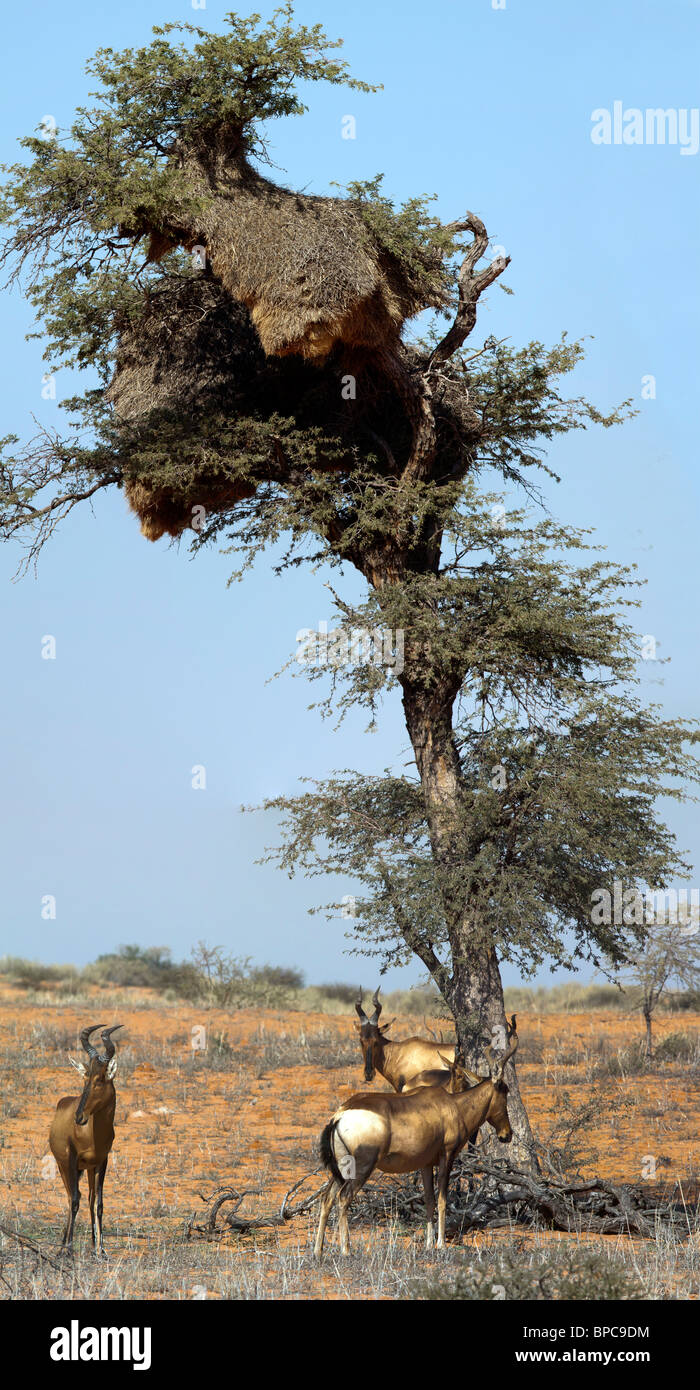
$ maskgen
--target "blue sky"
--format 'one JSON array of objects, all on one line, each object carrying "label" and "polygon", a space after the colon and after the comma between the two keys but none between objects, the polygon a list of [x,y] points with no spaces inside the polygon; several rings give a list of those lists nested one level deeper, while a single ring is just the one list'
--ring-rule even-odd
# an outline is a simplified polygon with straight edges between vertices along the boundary
[{"label": "blue sky", "polygon": [[[475,332],[523,341],[589,335],[588,355],[573,384],[604,408],[633,395],[640,414],[623,429],[570,436],[548,455],[563,482],[545,486],[546,502],[561,519],[593,527],[616,561],[637,564],[648,582],[638,622],[671,665],[644,664],[644,691],[675,714],[694,715],[699,681],[697,600],[699,561],[697,440],[699,271],[697,250],[699,154],[683,155],[678,145],[594,145],[591,112],[601,107],[697,109],[699,5],[690,1],[510,0],[499,10],[489,0],[332,4],[301,1],[296,17],[345,38],[345,53],[356,75],[385,86],[376,96],[312,88],[308,115],[271,128],[272,153],[284,182],[316,192],[382,171],[392,197],[437,193],[436,212],[450,220],[470,207],[513,259],[506,276],[513,297],[492,288]],[[397,694],[386,704],[378,734],[365,735],[363,717],[337,731],[306,709],[314,691],[299,679],[268,680],[294,650],[296,632],[331,616],[322,574],[298,573],[276,581],[263,561],[245,583],[226,588],[230,563],[215,550],[191,560],[186,547],[143,541],[120,493],[114,492],[71,518],[45,550],[36,576],[11,584],[20,553],[0,552],[4,664],[2,725],[6,732],[1,820],[0,951],[80,963],[123,942],[170,945],[179,957],[200,937],[261,961],[300,965],[310,979],[373,978],[372,966],[343,957],[345,924],[306,915],[317,887],[253,865],[275,827],[237,809],[340,766],[377,771],[407,751]],[[205,7],[126,0],[108,9],[76,0],[69,7],[33,1],[6,10],[0,91],[3,160],[15,159],[15,141],[49,115],[65,126],[89,90],[83,64],[97,47],[147,43],[152,24],[185,19],[215,30],[229,7],[210,0]],[[58,403],[42,399],[41,345],[23,340],[31,318],[17,293],[2,298],[0,434],[32,435],[32,414],[47,427],[63,423]],[[700,819],[691,806],[671,813],[682,846],[695,855]],[[195,763],[207,766],[207,791],[190,787]],[[41,920],[41,898],[56,896],[56,920]],[[41,639],[56,637],[56,660],[41,660]],[[356,117],[356,139],[341,139],[342,117]],[[417,978],[417,968],[389,974],[388,986]],[[656,399],[641,399],[642,378],[656,380]],[[58,376],[58,400],[75,386]]]}]

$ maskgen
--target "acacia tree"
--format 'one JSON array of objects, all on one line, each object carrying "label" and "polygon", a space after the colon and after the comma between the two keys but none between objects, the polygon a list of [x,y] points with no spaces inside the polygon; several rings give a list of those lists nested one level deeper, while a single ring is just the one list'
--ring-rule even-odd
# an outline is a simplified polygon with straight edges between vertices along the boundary
[{"label": "acacia tree", "polygon": [[[489,234],[472,212],[442,226],[419,196],[394,209],[378,177],[324,199],[283,189],[263,175],[267,122],[305,111],[298,84],[320,80],[371,91],[349,73],[320,27],[296,26],[287,4],[266,24],[229,14],[224,35],[168,24],[144,49],[99,52],[88,69],[99,83],[94,107],[80,108],[68,133],[22,140],[29,159],[10,168],[1,210],[9,229],[2,258],[37,310],[51,365],[94,369],[85,394],[65,402],[71,427],[63,438],[44,433],[25,446],[9,438],[0,472],[0,527],[5,538],[25,538],[30,561],[69,510],[108,487],[121,487],[149,539],[195,527],[194,548],[223,539],[241,574],[270,542],[289,542],[280,568],[306,563],[359,571],[368,584],[368,599],[357,611],[336,595],[342,625],[404,634],[403,664],[332,668],[339,707],[377,700],[398,681],[416,769],[416,783],[366,781],[344,789],[371,810],[379,793],[383,836],[395,849],[405,833],[421,850],[391,895],[392,931],[426,963],[454,1015],[461,1045],[474,1065],[485,1035],[505,1026],[498,954],[517,949],[525,960],[566,957],[556,932],[564,921],[578,928],[577,949],[587,940],[580,901],[594,871],[616,858],[617,876],[662,878],[676,862],[671,839],[646,806],[636,841],[630,824],[617,857],[605,843],[621,827],[608,796],[605,822],[589,840],[590,872],[576,874],[574,841],[566,868],[566,895],[553,891],[565,846],[554,849],[564,802],[552,794],[538,820],[527,787],[543,773],[542,712],[553,701],[582,720],[579,742],[562,727],[556,749],[575,788],[576,748],[585,755],[585,816],[598,816],[590,763],[596,726],[612,717],[595,696],[631,673],[630,635],[609,607],[623,575],[598,561],[578,573],[549,563],[547,547],[583,547],[586,539],[514,514],[504,526],[494,498],[480,499],[475,484],[481,471],[525,488],[549,441],[570,430],[621,421],[627,405],[604,416],[582,398],[564,399],[559,381],[580,362],[581,346],[564,338],[551,349],[535,341],[519,351],[491,338],[469,351],[480,296],[503,275],[507,259],[487,260]],[[681,772],[681,730],[627,706],[625,727],[638,746],[661,749],[658,767]],[[516,892],[526,825],[536,859],[538,834],[548,837],[547,873],[520,900]],[[513,772],[508,795],[495,802],[484,773],[497,754]],[[523,1157],[531,1137],[511,1064],[511,1116]],[[366,923],[372,930],[385,910],[382,860],[368,856],[380,879]],[[315,828],[344,824],[333,784]],[[405,325],[426,308],[437,316],[422,339],[411,338]]]},{"label": "acacia tree", "polygon": [[646,1058],[651,1059],[653,1055],[653,1017],[662,998],[673,984],[678,988],[697,989],[700,982],[700,943],[697,920],[675,920],[671,917],[667,922],[651,924],[641,947],[628,955],[622,975],[636,1000],[645,1025]]}]

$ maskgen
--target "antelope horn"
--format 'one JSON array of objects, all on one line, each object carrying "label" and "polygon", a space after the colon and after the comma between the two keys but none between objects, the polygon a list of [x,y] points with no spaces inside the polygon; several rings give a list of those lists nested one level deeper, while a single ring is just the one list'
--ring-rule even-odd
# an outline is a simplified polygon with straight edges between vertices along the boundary
[{"label": "antelope horn", "polygon": [[518,1048],[519,1042],[516,1027],[516,1017],[514,1013],[511,1019],[511,1023],[508,1029],[507,1035],[510,1046],[501,1059],[501,1069],[504,1067],[506,1062],[514,1056]]},{"label": "antelope horn", "polygon": [[505,1065],[508,1060],[513,1057],[518,1048],[519,1041],[516,1029],[516,1014],[511,1016],[510,1024],[506,1025],[507,1040],[510,1045],[500,1059],[496,1059],[490,1046],[483,1048],[490,1067],[492,1080],[497,1082],[502,1080]]},{"label": "antelope horn", "polygon": [[367,1016],[362,1006],[363,992],[361,988],[359,991],[358,998],[355,1004],[355,1009],[360,1019],[367,1023],[368,1021]]},{"label": "antelope horn", "polygon": [[375,991],[372,1000],[374,1007],[374,1012],[370,1020],[369,1020],[371,1024],[377,1024],[382,1010],[382,1005],[379,1000],[379,992],[380,986]]},{"label": "antelope horn", "polygon": [[103,1031],[101,1035],[104,1043],[105,1051],[104,1061],[110,1061],[115,1053],[115,1045],[112,1040],[110,1035],[124,1025],[115,1025]]},{"label": "antelope horn", "polygon": [[90,1025],[81,1030],[79,1036],[80,1042],[83,1048],[91,1059],[99,1055],[97,1049],[89,1040],[89,1035],[94,1031],[102,1027],[102,1025]]}]

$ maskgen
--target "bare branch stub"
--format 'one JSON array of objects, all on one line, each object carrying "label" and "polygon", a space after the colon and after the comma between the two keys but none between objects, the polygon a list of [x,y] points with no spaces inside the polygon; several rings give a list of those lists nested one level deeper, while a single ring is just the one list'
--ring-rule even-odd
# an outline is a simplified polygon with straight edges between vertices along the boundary
[{"label": "bare branch stub", "polygon": [[428,477],[435,459],[437,447],[437,433],[433,402],[433,373],[458,351],[475,326],[477,317],[477,304],[482,293],[503,273],[510,261],[510,257],[498,257],[487,267],[476,274],[476,266],[488,249],[489,238],[484,223],[475,214],[468,212],[463,220],[447,224],[445,230],[455,235],[467,230],[473,233],[473,240],[466,253],[458,275],[458,306],[453,324],[431,354],[426,365],[417,372],[411,369],[405,357],[398,354],[387,354],[383,369],[401,398],[411,424],[413,439],[411,454],[401,476],[402,483],[411,483]]},{"label": "bare branch stub", "polygon": [[456,234],[462,231],[471,231],[474,237],[461,266],[458,278],[459,300],[454,323],[432,353],[428,366],[429,371],[452,356],[462,345],[475,326],[478,300],[484,290],[502,274],[510,262],[511,257],[498,257],[485,269],[475,275],[475,267],[488,249],[488,235],[484,223],[475,215],[468,211],[463,222],[450,223],[446,230]]}]

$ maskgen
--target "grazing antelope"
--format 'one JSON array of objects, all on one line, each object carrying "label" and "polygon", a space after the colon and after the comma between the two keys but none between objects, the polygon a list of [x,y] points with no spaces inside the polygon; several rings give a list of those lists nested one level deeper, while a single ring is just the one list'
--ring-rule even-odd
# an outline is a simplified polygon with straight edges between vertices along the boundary
[{"label": "grazing antelope", "polygon": [[370,1084],[377,1071],[388,1081],[397,1092],[421,1072],[431,1069],[441,1069],[441,1055],[453,1062],[456,1048],[413,1036],[403,1041],[390,1041],[384,1035],[395,1020],[385,1025],[379,1025],[379,1019],[382,1009],[377,988],[373,997],[374,1011],[369,1019],[362,1006],[362,993],[361,989],[355,1006],[360,1022],[354,1026],[358,1028],[364,1061],[364,1081]]},{"label": "grazing antelope", "polygon": [[72,1251],[74,1225],[80,1202],[79,1176],[85,1169],[88,1173],[89,1195],[93,1248],[97,1256],[105,1255],[102,1232],[103,1182],[114,1137],[113,1125],[116,1097],[113,1081],[117,1066],[114,1043],[110,1035],[123,1025],[115,1025],[102,1031],[104,1057],[90,1041],[90,1034],[103,1025],[92,1025],[80,1030],[80,1042],[89,1059],[88,1065],[70,1059],[71,1063],[84,1079],[82,1094],[78,1097],[64,1097],[58,1101],[49,1136],[50,1147],[59,1169],[69,1200],[69,1214],[61,1246]]},{"label": "grazing antelope", "polygon": [[[432,1248],[435,1207],[433,1167],[438,1166],[438,1249],[444,1248],[446,1200],[451,1170],[457,1155],[468,1142],[473,1141],[484,1121],[492,1125],[500,1142],[509,1143],[513,1137],[507,1109],[508,1088],[503,1080],[504,1065],[517,1051],[516,1019],[513,1015],[507,1052],[497,1061],[489,1048],[485,1048],[492,1076],[467,1090],[450,1094],[441,1086],[423,1087],[409,1094],[359,1093],[340,1106],[321,1135],[321,1157],[332,1178],[322,1199],[314,1255],[321,1258],[327,1221],[334,1202],[338,1197],[340,1253],[349,1254],[348,1211],[351,1201],[376,1169],[389,1173],[421,1172],[426,1202],[426,1248]],[[456,1082],[460,1066],[453,1062],[450,1067]]]}]

